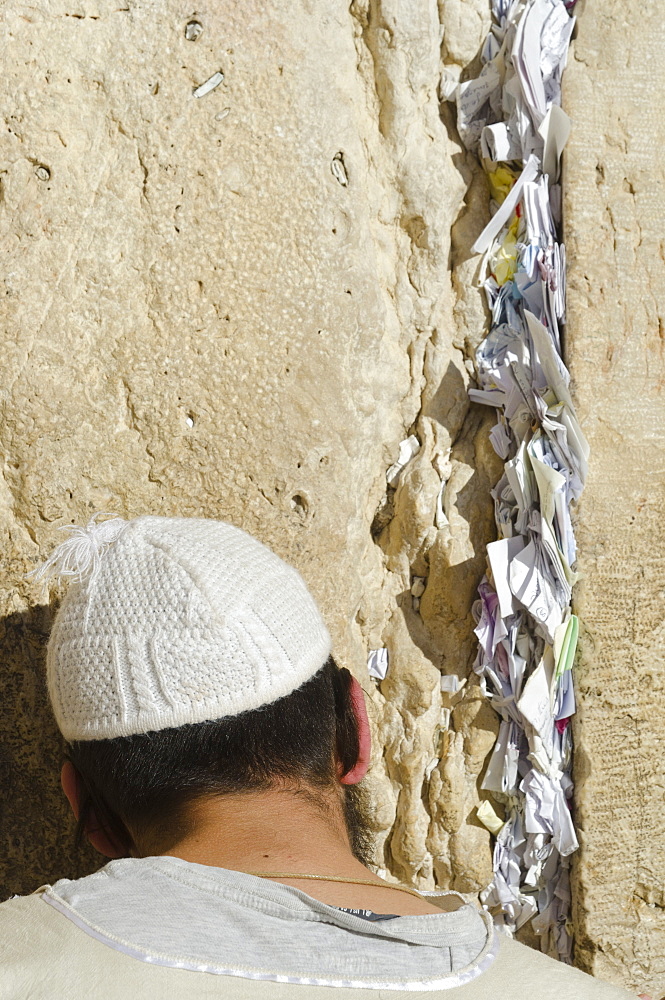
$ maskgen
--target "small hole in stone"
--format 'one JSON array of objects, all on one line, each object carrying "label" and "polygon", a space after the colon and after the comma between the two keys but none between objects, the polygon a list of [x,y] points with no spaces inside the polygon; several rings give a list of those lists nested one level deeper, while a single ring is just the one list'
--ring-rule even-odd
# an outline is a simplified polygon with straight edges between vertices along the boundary
[{"label": "small hole in stone", "polygon": [[195,20],[190,20],[185,27],[185,38],[190,41],[196,41],[202,32],[203,31],[203,27],[201,23]]},{"label": "small hole in stone", "polygon": [[298,512],[301,516],[305,516],[309,510],[309,505],[305,497],[300,494],[294,494],[291,498],[290,502],[292,509]]},{"label": "small hole in stone", "polygon": [[343,152],[336,153],[331,162],[331,172],[335,178],[342,187],[347,187],[349,183],[349,179]]},{"label": "small hole in stone", "polygon": [[186,418],[186,424],[189,428],[193,428],[195,423],[194,419],[193,414],[189,413]]}]

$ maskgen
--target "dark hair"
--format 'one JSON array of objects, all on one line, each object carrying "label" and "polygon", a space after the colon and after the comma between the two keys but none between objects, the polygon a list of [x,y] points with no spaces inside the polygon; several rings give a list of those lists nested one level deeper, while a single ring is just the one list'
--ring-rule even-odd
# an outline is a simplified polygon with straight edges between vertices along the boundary
[{"label": "dark hair", "polygon": [[[358,730],[350,696],[351,675],[330,657],[316,675],[290,694],[261,708],[221,719],[108,740],[72,742],[68,757],[79,773],[83,786],[77,840],[80,844],[93,811],[97,821],[119,846],[129,840],[128,828],[147,840],[156,853],[167,849],[190,828],[184,806],[202,797],[266,789],[282,784],[292,785],[306,793],[335,786],[337,761],[345,774],[356,763],[359,751]],[[341,786],[344,790],[344,813],[353,851],[364,862],[368,858],[368,838],[360,819],[360,795],[354,786]]]}]

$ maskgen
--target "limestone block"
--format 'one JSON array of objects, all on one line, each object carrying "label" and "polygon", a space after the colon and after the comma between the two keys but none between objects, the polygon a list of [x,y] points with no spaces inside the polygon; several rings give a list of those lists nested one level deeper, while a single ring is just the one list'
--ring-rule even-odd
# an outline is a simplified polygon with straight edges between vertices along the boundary
[{"label": "limestone block", "polygon": [[463,0],[449,0],[440,4],[443,33],[444,60],[446,64],[452,63],[464,68],[476,57],[488,33],[491,23],[491,9],[489,4]]},{"label": "limestone block", "polygon": [[[53,606],[23,575],[52,549],[60,524],[85,522],[93,511],[221,517],[248,529],[301,569],[331,626],[337,657],[360,677],[368,698],[376,748],[368,786],[377,865],[418,885],[455,884],[476,892],[489,877],[489,836],[474,820],[479,769],[492,741],[470,685],[457,700],[471,705],[450,716],[439,689],[440,671],[468,674],[473,652],[471,606],[493,528],[489,491],[497,472],[486,440],[488,420],[467,401],[469,346],[481,338],[485,312],[479,292],[468,290],[454,270],[472,267],[463,241],[486,209],[485,190],[439,104],[443,41],[462,60],[475,46],[486,4],[401,0],[358,0],[320,5],[307,0],[230,4],[203,0],[194,17],[181,0],[112,4],[107,0],[11,0],[3,5],[0,233],[3,245],[1,445],[5,464],[0,478],[2,698],[1,768],[11,793],[2,812],[2,892],[26,892],[47,880],[80,874],[100,864],[92,852],[77,853],[56,777],[62,751],[45,704],[42,655]],[[394,491],[384,475],[409,432],[418,435],[422,454]],[[367,650],[382,646],[390,649],[390,676],[378,685],[365,672]],[[414,575],[427,581],[419,606],[410,592]],[[439,497],[448,524],[436,523]]]},{"label": "limestone block", "polygon": [[576,819],[582,845],[574,870],[574,909],[577,962],[601,977],[658,998],[665,993],[664,835],[662,718],[664,709],[663,597],[665,593],[664,526],[665,407],[662,390],[665,373],[663,346],[665,287],[663,252],[665,171],[663,165],[665,79],[661,68],[665,34],[661,4],[648,1],[631,10],[617,0],[588,0],[579,19],[578,34],[565,78],[565,106],[574,123],[564,173],[566,241],[569,258],[567,357],[573,375],[579,418],[591,443],[591,473],[576,515],[581,579],[576,591],[576,610],[584,624],[577,678],[578,712],[575,718]]}]

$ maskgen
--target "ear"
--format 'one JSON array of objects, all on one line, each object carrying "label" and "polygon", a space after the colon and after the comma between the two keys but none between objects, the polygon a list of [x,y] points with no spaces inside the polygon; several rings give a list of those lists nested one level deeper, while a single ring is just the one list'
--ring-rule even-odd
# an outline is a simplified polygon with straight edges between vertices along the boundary
[{"label": "ear", "polygon": [[357,679],[352,676],[349,694],[358,729],[359,752],[357,761],[353,768],[345,774],[338,777],[342,784],[351,785],[359,783],[365,776],[369,767],[371,752],[371,739],[369,723],[363,691]]},{"label": "ear", "polygon": [[[109,836],[97,819],[94,810],[90,810],[86,824],[85,833],[92,846],[100,853],[108,858],[115,859],[126,857],[128,852],[122,850]],[[61,783],[63,791],[70,805],[75,818],[78,822],[81,811],[82,793],[82,784],[80,776],[70,761],[64,761],[61,772]]]},{"label": "ear", "polygon": [[78,773],[70,761],[65,761],[62,766],[61,773],[61,786],[71,808],[77,822],[80,814],[80,779]]}]

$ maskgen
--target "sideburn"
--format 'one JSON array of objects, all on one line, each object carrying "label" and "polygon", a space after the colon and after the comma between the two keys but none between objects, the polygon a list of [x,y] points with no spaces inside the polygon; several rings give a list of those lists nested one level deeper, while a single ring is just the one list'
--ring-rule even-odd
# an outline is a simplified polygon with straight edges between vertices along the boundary
[{"label": "sideburn", "polygon": [[344,787],[344,799],[343,803],[344,819],[348,834],[352,853],[363,864],[369,867],[373,864],[373,838],[367,822],[368,808],[367,809],[368,795],[362,783]]}]

